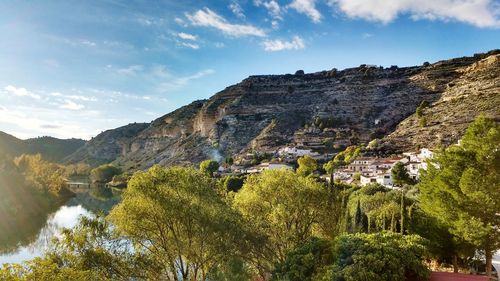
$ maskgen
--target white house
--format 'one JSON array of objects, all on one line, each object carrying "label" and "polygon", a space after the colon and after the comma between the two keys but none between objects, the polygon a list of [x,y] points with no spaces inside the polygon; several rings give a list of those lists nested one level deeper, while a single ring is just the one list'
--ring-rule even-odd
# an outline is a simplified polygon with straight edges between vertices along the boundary
[{"label": "white house", "polygon": [[318,157],[320,154],[318,152],[314,152],[310,149],[303,149],[295,147],[285,147],[278,150],[278,155],[282,156],[283,157],[295,157],[293,158],[302,157],[308,155],[312,157]]}]

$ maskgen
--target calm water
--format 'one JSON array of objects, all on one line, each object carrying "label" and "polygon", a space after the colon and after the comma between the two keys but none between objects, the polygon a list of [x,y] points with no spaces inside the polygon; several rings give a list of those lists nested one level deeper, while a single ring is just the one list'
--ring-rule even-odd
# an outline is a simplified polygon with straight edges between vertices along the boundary
[{"label": "calm water", "polygon": [[20,239],[14,246],[8,249],[0,249],[0,265],[7,263],[19,263],[42,255],[47,249],[51,240],[61,234],[62,228],[71,228],[75,226],[81,216],[91,217],[98,212],[103,212],[107,213],[113,206],[119,202],[121,192],[100,186],[93,185],[89,188],[81,188],[77,190],[73,190],[77,195],[69,200],[55,212],[48,215],[44,224],[36,233],[20,233],[20,237],[26,237],[30,237],[27,242],[25,238]]}]

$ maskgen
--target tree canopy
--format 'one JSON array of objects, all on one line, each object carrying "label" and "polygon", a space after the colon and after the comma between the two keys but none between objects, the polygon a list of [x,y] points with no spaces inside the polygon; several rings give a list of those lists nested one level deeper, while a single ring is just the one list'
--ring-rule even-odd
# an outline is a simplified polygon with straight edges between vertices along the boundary
[{"label": "tree canopy", "polygon": [[317,167],[317,163],[315,159],[308,155],[304,155],[306,156],[301,157],[297,160],[298,166],[297,170],[297,174],[305,177],[311,175],[316,171]]},{"label": "tree canopy", "polygon": [[199,168],[201,172],[210,176],[214,175],[212,174],[217,171],[219,167],[219,163],[217,161],[213,160],[205,160],[200,163]]},{"label": "tree canopy", "polygon": [[118,175],[122,173],[121,169],[110,164],[104,164],[92,170],[90,174],[91,179],[95,182],[106,183],[107,183],[111,181],[115,175]]},{"label": "tree canopy", "polygon": [[498,195],[500,179],[500,126],[493,120],[481,115],[469,126],[460,144],[452,146],[438,154],[431,160],[427,171],[423,172],[419,186],[421,193],[420,201],[423,209],[449,228],[451,232],[458,238],[469,242],[484,250],[486,254],[488,273],[491,273],[491,258],[494,251],[500,248],[500,237],[497,232],[500,227],[500,218],[499,214],[500,199]]},{"label": "tree canopy", "polygon": [[146,172],[138,172],[130,179],[128,187],[124,193],[122,202],[113,209],[110,215],[111,222],[116,226],[117,231],[132,241],[136,251],[147,254],[153,264],[150,268],[158,268],[158,276],[168,276],[176,280],[204,280],[207,274],[218,264],[238,252],[235,246],[242,247],[246,244],[235,242],[245,238],[239,216],[222,199],[216,192],[215,182],[205,174],[192,168],[180,167],[163,168],[155,166]]},{"label": "tree canopy", "polygon": [[242,189],[235,195],[234,204],[251,225],[267,238],[265,249],[270,249],[266,253],[267,267],[270,269],[275,261],[283,261],[287,252],[308,240],[319,228],[321,213],[328,212],[327,200],[328,190],[313,179],[300,176],[289,170],[268,170],[259,175],[253,175],[248,177]]}]

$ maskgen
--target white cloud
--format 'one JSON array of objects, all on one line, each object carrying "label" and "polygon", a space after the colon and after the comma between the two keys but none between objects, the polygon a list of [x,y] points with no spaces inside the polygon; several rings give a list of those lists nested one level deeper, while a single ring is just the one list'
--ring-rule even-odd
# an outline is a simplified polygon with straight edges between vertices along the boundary
[{"label": "white cloud", "polygon": [[[8,133],[12,133],[18,137],[25,138],[32,137],[37,134],[40,135],[53,135],[57,137],[85,137],[81,135],[81,128],[75,126],[62,124],[52,121],[45,122],[39,118],[29,116],[32,114],[38,114],[37,109],[33,108],[22,108],[22,110],[12,110],[8,109],[0,110],[0,123],[14,129]],[[30,115],[25,114],[26,111],[30,111]],[[51,120],[57,120],[55,117]]]},{"label": "white cloud", "polygon": [[269,14],[272,18],[282,20],[282,9],[278,2],[274,0],[269,1],[255,0],[254,3],[254,5],[258,7],[262,6],[266,8]]},{"label": "white cloud", "polygon": [[245,16],[244,12],[242,8],[237,1],[232,1],[229,5],[228,7],[233,13],[234,14],[238,17],[244,19],[245,17]]},{"label": "white cloud", "polygon": [[374,35],[370,33],[363,33],[362,36],[363,39],[367,39],[373,37]]},{"label": "white cloud", "polygon": [[267,40],[262,43],[266,51],[274,51],[291,50],[305,49],[305,44],[303,40],[303,39],[298,36],[294,36],[292,40],[290,41],[284,41],[279,39],[275,40]]},{"label": "white cloud", "polygon": [[80,40],[79,44],[80,43],[82,45],[90,47],[96,47],[97,45],[98,44],[94,42],[89,40]]},{"label": "white cloud", "polygon": [[226,45],[222,42],[217,42],[213,45],[217,48],[224,48],[225,46]]},{"label": "white cloud", "polygon": [[69,99],[84,101],[97,101],[97,98],[93,96],[72,95],[66,95],[62,94],[59,92],[54,92],[49,94],[52,96],[57,97],[63,97]]},{"label": "white cloud", "polygon": [[[291,8],[295,10],[299,13],[305,14],[306,15],[315,23],[319,23],[320,22],[322,17],[321,13],[317,10],[315,4],[316,0],[293,0],[293,2],[288,6]],[[347,0],[345,1],[349,1],[351,0]]]},{"label": "white cloud", "polygon": [[62,104],[58,107],[62,109],[75,110],[80,110],[84,108],[85,108],[85,106],[80,104],[78,104],[68,99],[66,99],[64,104]]},{"label": "white cloud", "polygon": [[183,87],[189,83],[190,81],[199,79],[216,72],[212,69],[205,69],[207,70],[200,71],[192,75],[187,76],[183,77],[178,77],[168,82],[160,83],[158,90],[161,92],[166,92],[178,89]]},{"label": "white cloud", "polygon": [[22,97],[23,96],[30,97],[36,99],[41,99],[41,96],[37,94],[35,94],[25,88],[16,88],[15,86],[9,85],[4,88],[6,92],[13,95]]},{"label": "white cloud", "polygon": [[197,40],[197,36],[195,35],[190,34],[182,32],[178,33],[177,32],[177,36],[182,39],[187,40],[195,41]]},{"label": "white cloud", "polygon": [[419,0],[421,1],[405,0],[390,1],[382,0],[329,0],[328,4],[339,9],[352,18],[359,18],[371,21],[381,22],[386,24],[394,20],[401,14],[408,14],[415,20],[424,19],[450,21],[450,20],[462,22],[474,25],[478,27],[500,27],[500,6],[493,1],[489,0]]},{"label": "white cloud", "polygon": [[142,65],[131,65],[125,68],[121,68],[117,70],[118,73],[124,75],[136,75],[136,74],[144,69],[144,66]]},{"label": "white cloud", "polygon": [[234,24],[230,23],[224,18],[208,8],[204,8],[203,10],[199,10],[193,14],[186,14],[187,19],[188,18],[192,25],[197,26],[210,27],[215,28],[223,32],[224,34],[235,37],[250,36],[264,37],[266,35],[265,31],[259,28],[249,25]]},{"label": "white cloud", "polygon": [[180,44],[185,47],[197,50],[198,49],[201,47],[197,44],[189,43],[185,42],[181,42]]}]

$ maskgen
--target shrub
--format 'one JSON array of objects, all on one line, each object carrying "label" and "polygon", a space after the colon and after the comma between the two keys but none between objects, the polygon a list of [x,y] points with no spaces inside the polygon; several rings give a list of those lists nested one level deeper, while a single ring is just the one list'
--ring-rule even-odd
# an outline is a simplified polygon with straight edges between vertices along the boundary
[{"label": "shrub", "polygon": [[122,173],[121,169],[110,164],[104,164],[92,170],[90,176],[93,182],[107,183],[111,181],[115,175],[118,175]]}]

